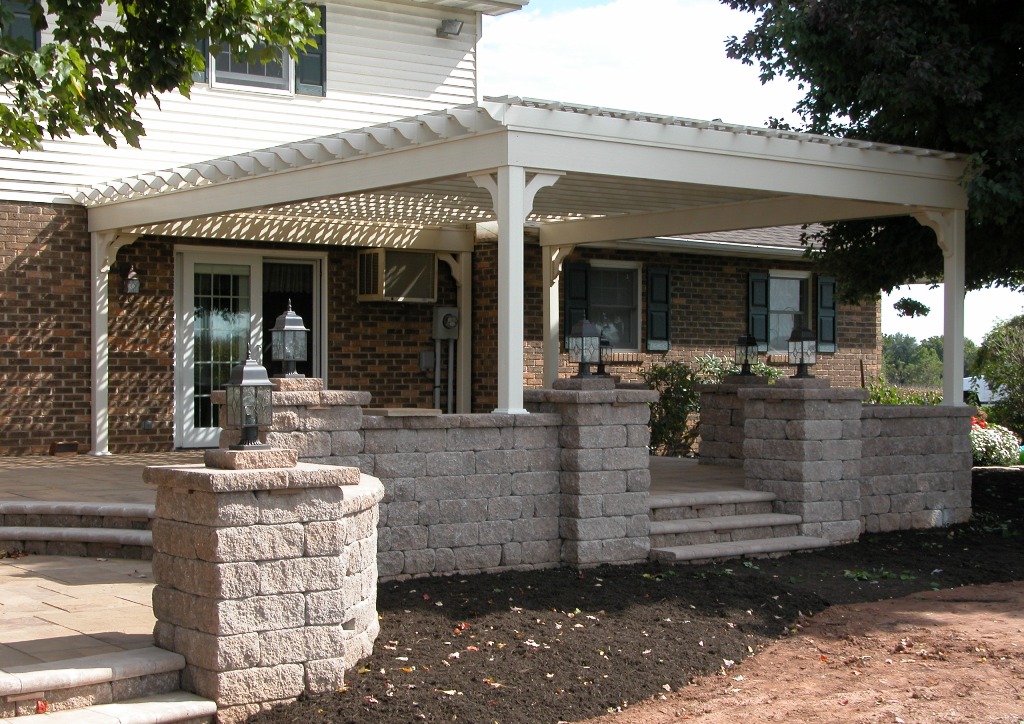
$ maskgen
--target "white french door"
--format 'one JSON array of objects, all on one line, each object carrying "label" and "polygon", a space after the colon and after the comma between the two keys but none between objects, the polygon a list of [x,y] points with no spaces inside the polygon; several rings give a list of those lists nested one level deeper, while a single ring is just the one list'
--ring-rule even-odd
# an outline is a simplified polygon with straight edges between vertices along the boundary
[{"label": "white french door", "polygon": [[320,273],[321,259],[275,258],[253,253],[193,250],[186,249],[177,254],[175,381],[175,446],[181,448],[217,447],[220,434],[218,410],[211,402],[212,393],[223,388],[233,367],[246,359],[247,350],[273,374],[269,360],[263,357],[265,330],[272,326],[277,315],[285,311],[284,299],[296,298],[296,305],[306,309],[305,325],[312,330],[309,374],[316,375],[321,368],[320,340]]}]

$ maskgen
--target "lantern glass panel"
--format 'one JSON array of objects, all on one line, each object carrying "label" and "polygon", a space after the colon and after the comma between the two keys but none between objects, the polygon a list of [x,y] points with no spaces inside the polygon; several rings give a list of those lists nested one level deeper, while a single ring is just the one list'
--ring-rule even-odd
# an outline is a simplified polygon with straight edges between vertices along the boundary
[{"label": "lantern glass panel", "polygon": [[226,425],[229,427],[240,427],[244,422],[242,403],[242,387],[235,385],[225,385],[226,401],[225,409],[226,419]]}]

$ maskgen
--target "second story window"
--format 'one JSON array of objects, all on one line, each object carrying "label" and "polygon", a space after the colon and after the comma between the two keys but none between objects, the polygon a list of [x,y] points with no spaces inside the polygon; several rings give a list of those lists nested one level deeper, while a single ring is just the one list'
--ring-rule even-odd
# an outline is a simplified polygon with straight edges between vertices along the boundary
[{"label": "second story window", "polygon": [[214,86],[318,96],[326,96],[326,49],[327,45],[326,26],[326,6],[318,6],[320,14],[321,34],[316,37],[317,45],[299,53],[295,61],[282,51],[277,54],[277,59],[264,64],[256,61],[249,62],[236,58],[226,49],[214,54],[210,53],[210,45],[207,41],[197,44],[199,51],[207,56],[206,68],[194,75],[195,82],[208,83]]},{"label": "second story window", "polygon": [[231,53],[226,50],[213,56],[213,83],[283,90],[291,90],[291,61],[281,52],[279,60],[266,63],[248,62],[234,58]]},{"label": "second story window", "polygon": [[0,5],[8,16],[3,18],[2,36],[11,40],[22,40],[28,42],[32,50],[38,50],[40,46],[40,34],[32,25],[29,7],[29,3],[25,0],[0,0]]}]

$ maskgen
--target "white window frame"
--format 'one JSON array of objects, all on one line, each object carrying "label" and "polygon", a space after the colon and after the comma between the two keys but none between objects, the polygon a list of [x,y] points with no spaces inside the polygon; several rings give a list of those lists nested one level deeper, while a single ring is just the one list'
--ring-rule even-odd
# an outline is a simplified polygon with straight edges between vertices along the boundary
[{"label": "white window frame", "polygon": [[[636,346],[630,347],[624,347],[613,344],[613,351],[632,352],[641,352],[641,334],[643,330],[642,322],[643,306],[642,292],[643,288],[643,262],[624,262],[609,260],[591,260],[588,265],[593,269],[600,269],[620,271],[635,271],[635,284],[634,317],[633,321],[636,333]],[[588,298],[589,320],[600,327],[599,321],[595,319],[593,312],[596,301],[592,298]]]},{"label": "white window frame", "polygon": [[768,274],[769,293],[768,298],[768,354],[788,354],[788,345],[781,349],[771,347],[772,336],[771,332],[772,326],[772,315],[778,313],[771,307],[771,285],[773,280],[780,279],[800,280],[806,282],[803,303],[803,309],[799,313],[803,315],[804,326],[812,329],[814,320],[810,318],[811,312],[812,291],[811,287],[812,275],[811,271],[803,271],[787,269],[769,269]]},{"label": "white window frame", "polygon": [[[208,53],[207,65],[210,87],[224,90],[241,91],[290,97],[295,95],[294,90],[294,60],[281,49],[277,49],[281,57],[280,63],[283,71],[282,87],[266,85],[262,85],[258,83],[243,83],[226,79],[221,79],[218,75],[218,70],[216,66],[216,59],[219,54],[215,53],[211,49]],[[221,52],[231,53],[230,47]]]}]

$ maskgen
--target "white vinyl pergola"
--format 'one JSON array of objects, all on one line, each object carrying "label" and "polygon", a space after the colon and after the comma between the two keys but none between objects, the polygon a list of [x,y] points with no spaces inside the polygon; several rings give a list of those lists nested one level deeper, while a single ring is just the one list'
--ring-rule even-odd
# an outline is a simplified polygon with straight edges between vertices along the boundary
[{"label": "white vinyl pergola", "polygon": [[470,261],[478,223],[496,225],[498,240],[498,413],[523,413],[524,280],[524,226],[537,226],[544,253],[544,380],[550,385],[558,369],[558,277],[562,261],[576,245],[625,243],[636,239],[853,219],[910,215],[934,230],[945,259],[945,317],[944,398],[947,404],[962,404],[965,191],[959,183],[966,159],[951,153],[672,117],[505,97],[384,124],[98,185],[80,192],[75,199],[87,206],[93,242],[93,454],[107,453],[107,272],[119,248],[144,235],[280,242],[319,246],[342,245],[432,249],[451,265],[460,293],[459,401],[469,400],[468,354],[472,340]]}]

